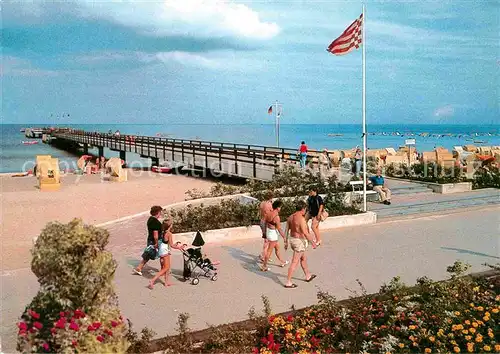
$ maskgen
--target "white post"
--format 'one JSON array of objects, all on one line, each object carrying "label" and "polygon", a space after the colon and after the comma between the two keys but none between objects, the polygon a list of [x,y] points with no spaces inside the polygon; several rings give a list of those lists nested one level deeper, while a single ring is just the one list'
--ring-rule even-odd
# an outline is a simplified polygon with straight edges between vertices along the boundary
[{"label": "white post", "polygon": [[275,115],[276,133],[276,146],[279,147],[279,119],[278,106],[278,102],[276,99],[275,108]]},{"label": "white post", "polygon": [[363,211],[367,212],[367,197],[366,193],[367,181],[367,165],[366,161],[367,145],[366,118],[366,65],[365,61],[366,49],[366,34],[365,27],[366,21],[365,10],[365,6],[363,3],[362,12],[362,64],[362,100],[363,120],[362,124],[363,134]]}]

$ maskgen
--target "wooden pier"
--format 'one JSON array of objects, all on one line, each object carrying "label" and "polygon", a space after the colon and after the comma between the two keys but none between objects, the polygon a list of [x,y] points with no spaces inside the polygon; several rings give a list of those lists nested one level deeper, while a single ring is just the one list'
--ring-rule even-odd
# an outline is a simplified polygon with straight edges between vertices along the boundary
[{"label": "wooden pier", "polygon": [[51,142],[60,146],[69,146],[74,149],[79,146],[83,147],[84,152],[88,152],[88,148],[97,147],[99,152],[99,156],[104,156],[104,148],[108,148],[113,151],[118,151],[122,160],[126,161],[126,153],[129,152],[137,154],[144,158],[152,158],[152,165],[159,165],[161,160],[172,164],[192,168],[201,168],[209,170],[213,175],[224,175],[263,180],[270,180],[278,167],[285,163],[297,163],[295,156],[297,150],[265,146],[193,140],[175,139],[158,137],[119,135],[71,130],[55,130],[50,132]]}]

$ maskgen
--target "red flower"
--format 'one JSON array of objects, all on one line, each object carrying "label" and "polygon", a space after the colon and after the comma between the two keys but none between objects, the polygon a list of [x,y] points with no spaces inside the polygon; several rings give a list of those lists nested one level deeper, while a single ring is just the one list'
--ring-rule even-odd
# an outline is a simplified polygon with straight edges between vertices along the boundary
[{"label": "red flower", "polygon": [[72,342],[72,346],[75,347],[77,347],[78,344],[76,340],[73,340]]},{"label": "red flower", "polygon": [[119,323],[115,321],[111,321],[111,325],[113,328],[117,326],[118,326]]},{"label": "red flower", "polygon": [[83,318],[86,316],[84,312],[83,312],[79,309],[77,309],[76,311],[75,309],[74,316],[76,319]]},{"label": "red flower", "polygon": [[256,347],[255,346],[252,350],[252,354],[258,354],[259,353],[259,349]]},{"label": "red flower", "polygon": [[288,322],[292,322],[294,318],[291,314],[287,316],[287,320]]},{"label": "red flower", "polygon": [[95,328],[93,329],[98,329],[100,328],[102,324],[99,322],[95,322],[91,325]]},{"label": "red flower", "polygon": [[268,341],[270,342],[274,342],[274,335],[273,333],[269,333],[268,336]]},{"label": "red flower", "polygon": [[319,344],[319,340],[314,336],[313,335],[310,339],[310,340],[312,347],[317,347]]},{"label": "red flower", "polygon": [[105,329],[104,332],[106,334],[109,336],[113,336],[113,332],[111,330],[107,329]]},{"label": "red flower", "polygon": [[65,317],[65,312],[61,312],[59,313],[60,317]]},{"label": "red flower", "polygon": [[274,343],[270,349],[274,352],[279,352],[280,348],[280,344],[278,343]]},{"label": "red flower", "polygon": [[49,344],[48,343],[44,343],[42,346],[45,351],[49,351]]},{"label": "red flower", "polygon": [[274,314],[273,316],[270,316],[269,319],[268,319],[270,323],[273,322],[273,321],[275,318]]},{"label": "red flower", "polygon": [[31,317],[35,319],[39,319],[40,317],[40,315],[34,311],[33,312],[30,308],[28,311],[28,313]]},{"label": "red flower", "polygon": [[25,336],[27,334],[26,330],[19,330],[18,335],[23,336]]},{"label": "red flower", "polygon": [[91,325],[90,324],[87,328],[89,332],[93,331],[96,329]]},{"label": "red flower", "polygon": [[18,324],[18,328],[21,330],[27,330],[28,328],[27,324],[24,322],[19,322]]},{"label": "red flower", "polygon": [[34,322],[33,324],[34,328],[38,329],[39,330],[43,328],[43,327],[42,323],[38,322]]},{"label": "red flower", "polygon": [[52,335],[54,335],[56,332],[57,331],[56,328],[51,328],[51,330],[50,330]]},{"label": "red flower", "polygon": [[55,323],[55,327],[58,328],[63,329],[65,328],[65,324],[66,322],[64,317],[62,318],[61,318]]},{"label": "red flower", "polygon": [[416,312],[417,317],[418,316],[421,316],[423,314],[420,312]]},{"label": "red flower", "polygon": [[77,325],[75,322],[71,322],[69,326],[69,328],[75,331],[78,331],[79,329],[78,323]]},{"label": "red flower", "polygon": [[103,342],[104,341],[104,337],[100,335],[95,338],[100,342]]}]

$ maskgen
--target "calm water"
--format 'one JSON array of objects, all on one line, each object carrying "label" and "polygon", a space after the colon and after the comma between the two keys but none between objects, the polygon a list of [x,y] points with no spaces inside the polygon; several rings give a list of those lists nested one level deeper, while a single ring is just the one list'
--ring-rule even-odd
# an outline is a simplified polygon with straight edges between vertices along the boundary
[{"label": "calm water", "polygon": [[[368,129],[368,148],[398,147],[404,144],[406,138],[415,138],[417,151],[429,151],[438,146],[443,146],[451,150],[453,146],[470,144],[479,145],[500,145],[500,125],[370,125]],[[274,125],[116,125],[96,125],[74,124],[69,126],[90,131],[98,131],[103,132],[119,130],[125,134],[144,135],[153,136],[159,133],[165,136],[175,138],[194,139],[262,145],[276,145],[276,138]],[[311,125],[282,125],[280,131],[280,145],[284,147],[295,148],[299,145],[301,140],[305,140],[309,147],[315,149],[350,149],[357,145],[362,146],[361,125]],[[31,169],[36,155],[43,154],[50,154],[58,159],[66,166],[73,167],[77,157],[40,142],[36,145],[23,145],[21,141],[28,140],[19,130],[24,127],[34,127],[38,125],[0,125],[1,132],[0,151],[0,172],[16,172]],[[134,161],[147,162],[129,153],[127,159],[129,163]],[[117,152],[105,151],[106,157],[117,156]],[[417,135],[421,133],[430,133],[426,138]],[[342,134],[342,136],[328,136],[328,134]],[[393,135],[397,131],[401,135]],[[475,144],[474,141],[483,141]]]}]

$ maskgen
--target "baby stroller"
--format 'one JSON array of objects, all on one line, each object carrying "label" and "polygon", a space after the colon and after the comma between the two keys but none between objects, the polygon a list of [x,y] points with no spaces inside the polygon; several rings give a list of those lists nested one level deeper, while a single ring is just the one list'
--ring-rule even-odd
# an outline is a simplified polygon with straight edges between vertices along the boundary
[{"label": "baby stroller", "polygon": [[204,276],[211,279],[212,281],[216,281],[218,277],[217,274],[217,270],[208,258],[203,258],[203,256],[201,248],[205,243],[200,232],[198,231],[192,244],[193,247],[183,250],[184,268],[183,275],[185,282],[190,280],[193,285],[198,285],[200,276]]}]

